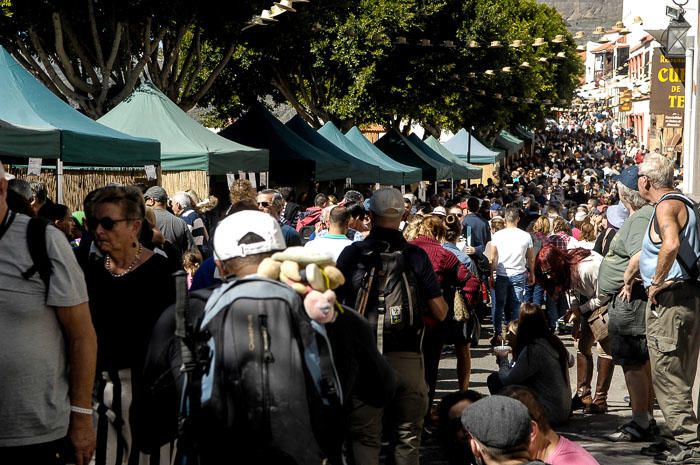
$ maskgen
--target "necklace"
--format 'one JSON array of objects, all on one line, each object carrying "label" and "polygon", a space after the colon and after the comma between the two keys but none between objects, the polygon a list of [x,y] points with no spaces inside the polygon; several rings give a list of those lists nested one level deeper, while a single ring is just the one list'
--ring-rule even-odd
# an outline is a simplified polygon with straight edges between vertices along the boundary
[{"label": "necklace", "polygon": [[121,273],[117,273],[113,272],[113,267],[110,256],[106,254],[106,260],[105,258],[104,266],[111,276],[117,278],[122,277],[131,272],[138,262],[139,262],[143,248],[143,245],[139,243],[138,251],[134,259],[129,266],[125,271]]}]

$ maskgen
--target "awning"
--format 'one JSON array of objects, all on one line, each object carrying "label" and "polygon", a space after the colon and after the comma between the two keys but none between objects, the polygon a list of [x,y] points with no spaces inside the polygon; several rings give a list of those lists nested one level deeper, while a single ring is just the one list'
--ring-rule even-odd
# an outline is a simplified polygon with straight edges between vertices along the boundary
[{"label": "awning", "polygon": [[378,148],[395,160],[401,163],[419,167],[422,171],[422,176],[424,180],[434,181],[442,179],[447,179],[451,177],[451,169],[450,165],[438,161],[423,152],[413,143],[395,129],[391,129],[375,143]]},{"label": "awning", "polygon": [[467,163],[451,152],[445,147],[433,136],[429,136],[424,143],[438,152],[446,158],[451,159],[462,164],[468,169],[468,177],[463,179],[481,179],[483,170],[481,167]]},{"label": "awning", "polygon": [[463,128],[450,139],[443,144],[448,150],[469,163],[477,164],[481,165],[486,164],[493,164],[505,157],[505,152],[495,151],[488,148],[475,137],[469,134],[470,133]]}]

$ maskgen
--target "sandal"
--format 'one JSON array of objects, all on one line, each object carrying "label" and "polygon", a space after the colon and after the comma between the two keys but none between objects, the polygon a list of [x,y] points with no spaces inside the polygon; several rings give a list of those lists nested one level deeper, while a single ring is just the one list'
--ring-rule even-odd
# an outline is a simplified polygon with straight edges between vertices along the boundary
[{"label": "sandal", "polygon": [[615,433],[613,433],[607,436],[607,440],[614,442],[647,442],[653,440],[653,435],[649,429],[645,429],[633,421],[627,423],[620,426]]}]

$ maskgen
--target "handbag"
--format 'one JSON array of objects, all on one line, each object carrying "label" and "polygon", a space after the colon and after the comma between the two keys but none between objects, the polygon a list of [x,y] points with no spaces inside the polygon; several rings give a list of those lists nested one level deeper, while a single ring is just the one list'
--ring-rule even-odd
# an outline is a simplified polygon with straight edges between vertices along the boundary
[{"label": "handbag", "polygon": [[592,333],[596,341],[601,341],[608,337],[608,321],[609,319],[607,306],[597,309],[591,313],[587,320]]},{"label": "handbag", "polygon": [[469,311],[466,304],[464,297],[463,297],[460,289],[456,289],[455,291],[453,307],[453,316],[454,320],[460,322],[469,320]]}]

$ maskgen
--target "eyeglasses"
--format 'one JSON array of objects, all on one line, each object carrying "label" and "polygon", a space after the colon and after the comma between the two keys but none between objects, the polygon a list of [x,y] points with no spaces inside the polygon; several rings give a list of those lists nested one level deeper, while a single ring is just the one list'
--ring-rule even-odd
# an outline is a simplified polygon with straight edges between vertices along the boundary
[{"label": "eyeglasses", "polygon": [[258,207],[259,206],[262,206],[263,208],[267,208],[272,204],[269,202],[264,201],[262,202],[257,202]]},{"label": "eyeglasses", "polygon": [[110,231],[114,228],[117,223],[122,222],[134,220],[134,218],[127,218],[119,219],[115,220],[109,217],[104,217],[100,218],[89,218],[87,222],[90,230],[96,230],[98,225],[101,226],[105,230]]}]

